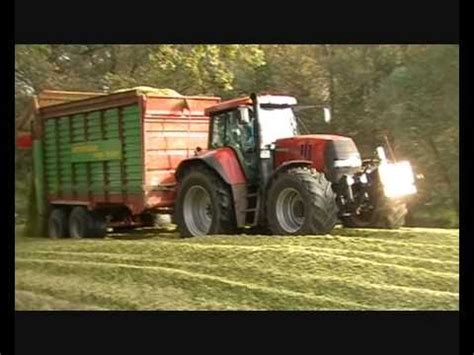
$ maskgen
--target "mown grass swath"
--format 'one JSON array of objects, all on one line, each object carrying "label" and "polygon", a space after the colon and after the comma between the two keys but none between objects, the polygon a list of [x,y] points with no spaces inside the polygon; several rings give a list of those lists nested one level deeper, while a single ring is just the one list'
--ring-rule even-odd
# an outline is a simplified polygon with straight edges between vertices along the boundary
[{"label": "mown grass swath", "polygon": [[180,240],[172,233],[158,235],[152,230],[143,230],[127,236],[116,234],[104,240],[62,240],[58,241],[18,238],[16,254],[16,309],[256,309],[260,310],[325,309],[360,310],[367,309],[458,309],[458,232],[454,230],[414,229],[406,228],[398,231],[360,230],[347,230],[338,228],[329,236],[308,237],[246,236],[215,236]]}]

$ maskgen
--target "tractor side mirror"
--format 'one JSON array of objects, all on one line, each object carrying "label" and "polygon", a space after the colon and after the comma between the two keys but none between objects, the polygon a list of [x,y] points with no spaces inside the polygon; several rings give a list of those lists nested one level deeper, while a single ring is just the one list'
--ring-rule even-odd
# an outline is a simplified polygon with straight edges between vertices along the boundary
[{"label": "tractor side mirror", "polygon": [[194,151],[194,155],[197,156],[200,154],[201,154],[202,150],[203,149],[199,146],[197,146]]},{"label": "tractor side mirror", "polygon": [[239,110],[240,118],[241,123],[245,123],[246,124],[250,123],[250,118],[249,111],[247,107],[239,107],[238,110]]},{"label": "tractor side mirror", "polygon": [[329,123],[331,120],[331,112],[329,107],[324,107],[324,119],[326,123]]}]

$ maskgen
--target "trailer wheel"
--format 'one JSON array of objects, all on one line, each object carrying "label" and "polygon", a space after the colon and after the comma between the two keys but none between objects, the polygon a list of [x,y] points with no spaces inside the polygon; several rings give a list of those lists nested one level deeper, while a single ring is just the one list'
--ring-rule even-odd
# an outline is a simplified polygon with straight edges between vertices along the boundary
[{"label": "trailer wheel", "polygon": [[314,169],[306,167],[299,167],[290,169],[276,177],[269,188],[267,196],[267,217],[268,225],[274,235],[309,235],[328,234],[334,227],[337,220],[338,209],[336,203],[336,196],[332,189],[331,184],[325,177],[324,174],[318,172]]},{"label": "trailer wheel", "polygon": [[68,218],[66,210],[64,208],[56,207],[51,212],[49,216],[48,223],[48,236],[51,238],[65,238],[69,237],[69,233]]},{"label": "trailer wheel", "polygon": [[70,214],[69,219],[69,230],[71,238],[80,238],[95,237],[100,238],[105,237],[106,233],[106,225],[104,220],[101,216],[96,213],[91,212],[82,206],[74,207]]},{"label": "trailer wheel", "polygon": [[229,187],[210,169],[203,167],[194,167],[184,178],[180,184],[175,211],[175,218],[181,237],[189,237],[216,234],[227,234],[232,233],[235,229],[235,221],[232,196]]},{"label": "trailer wheel", "polygon": [[404,202],[397,200],[390,200],[384,197],[380,197],[378,204],[370,211],[363,213],[346,216],[341,217],[341,221],[344,227],[349,228],[369,228],[392,229],[396,229],[405,225],[405,218],[408,212],[406,205]]}]

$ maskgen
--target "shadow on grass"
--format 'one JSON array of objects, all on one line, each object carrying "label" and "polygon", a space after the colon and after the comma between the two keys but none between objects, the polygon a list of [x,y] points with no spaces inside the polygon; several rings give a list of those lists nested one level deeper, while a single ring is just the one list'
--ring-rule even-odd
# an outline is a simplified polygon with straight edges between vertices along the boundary
[{"label": "shadow on grass", "polygon": [[179,238],[176,228],[135,228],[137,229],[121,230],[116,231],[107,234],[107,238],[119,240],[135,240],[156,238],[177,239]]},{"label": "shadow on grass", "polygon": [[364,229],[350,228],[344,228],[340,227],[334,229],[330,234],[334,236],[347,237],[359,237],[366,238],[387,239],[406,240],[417,239],[422,235],[439,234],[437,235],[445,234],[449,235],[455,233],[455,231],[451,229],[439,229],[439,230],[431,228],[416,228],[404,227],[397,229],[384,229],[368,228]]}]

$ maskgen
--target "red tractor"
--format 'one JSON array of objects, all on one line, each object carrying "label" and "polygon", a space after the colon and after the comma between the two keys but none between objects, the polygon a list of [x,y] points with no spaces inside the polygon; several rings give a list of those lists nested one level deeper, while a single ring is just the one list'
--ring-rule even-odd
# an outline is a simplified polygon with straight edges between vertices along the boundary
[{"label": "red tractor", "polygon": [[176,169],[178,192],[174,213],[174,218],[183,237],[187,237],[211,234],[229,234],[245,227],[254,227],[279,235],[329,234],[339,219],[345,227],[363,227],[396,228],[402,226],[407,212],[405,197],[416,193],[415,178],[409,162],[388,162],[382,147],[377,148],[378,158],[362,161],[358,149],[351,138],[335,135],[299,135],[297,122],[293,109],[297,102],[294,97],[279,95],[253,95],[223,102],[206,109],[206,115],[210,117],[208,150],[197,149],[194,157],[183,160]]}]

